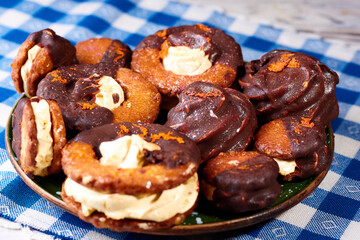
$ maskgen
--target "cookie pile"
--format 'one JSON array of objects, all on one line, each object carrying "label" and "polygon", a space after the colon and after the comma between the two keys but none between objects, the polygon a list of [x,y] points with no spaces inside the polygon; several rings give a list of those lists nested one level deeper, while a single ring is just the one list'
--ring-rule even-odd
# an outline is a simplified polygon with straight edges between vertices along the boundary
[{"label": "cookie pile", "polygon": [[334,90],[339,80],[336,73],[316,59],[303,53],[284,50],[273,50],[260,58],[244,64],[240,44],[220,29],[199,24],[190,26],[169,27],[144,38],[133,51],[120,40],[105,38],[92,38],[74,45],[50,29],[32,33],[21,46],[12,64],[12,77],[16,90],[25,95],[18,103],[12,115],[13,149],[23,171],[30,176],[46,176],[63,171],[67,178],[63,184],[61,196],[72,212],[97,227],[121,231],[151,231],[170,227],[181,223],[200,204],[232,215],[262,209],[274,203],[281,193],[281,181],[299,181],[317,175],[328,167],[333,157],[333,148],[327,145],[325,128],[337,117],[339,110]]}]

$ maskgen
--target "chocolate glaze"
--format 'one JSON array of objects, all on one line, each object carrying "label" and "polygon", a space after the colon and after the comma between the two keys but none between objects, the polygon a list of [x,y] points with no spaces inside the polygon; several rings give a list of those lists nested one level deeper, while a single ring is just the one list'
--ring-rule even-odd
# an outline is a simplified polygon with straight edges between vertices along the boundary
[{"label": "chocolate glaze", "polygon": [[318,150],[306,156],[295,160],[297,166],[294,172],[282,177],[284,181],[294,181],[303,180],[315,176],[319,174],[330,166],[333,156],[333,151],[328,145],[323,143],[323,145],[318,148]]},{"label": "chocolate glaze", "polygon": [[[119,40],[113,40],[105,52],[102,57],[101,62],[112,62],[116,63],[119,67],[123,67],[130,68],[130,65],[132,53],[131,49],[125,44]],[[118,57],[119,55],[119,51],[121,51],[124,56],[122,57]]]},{"label": "chocolate glaze", "polygon": [[[115,123],[103,125],[80,133],[74,138],[71,141],[87,143],[93,146],[98,158],[101,158],[99,147],[102,142],[114,140],[122,136],[137,134],[143,136],[146,141],[153,142],[161,147],[161,150],[149,151],[145,151],[145,157],[148,164],[157,164],[166,166],[168,168],[175,168],[180,165],[184,165],[190,162],[194,162],[198,165],[200,161],[200,153],[195,143],[184,135],[179,133],[168,127],[161,125],[138,122],[134,123],[126,122],[121,123]],[[150,135],[167,134],[171,131],[171,136],[177,138],[177,139],[172,139],[166,140],[163,138],[153,140]],[[178,140],[182,139],[183,143],[179,143]],[[124,129],[128,129],[125,132]]]},{"label": "chocolate glaze", "polygon": [[316,59],[306,54],[299,52],[293,52],[285,50],[274,50],[262,56],[259,60],[252,61],[246,64],[246,72],[245,76],[241,78],[239,82],[245,93],[253,103],[259,117],[259,122],[264,122],[290,115],[295,115],[310,118],[319,123],[325,126],[332,120],[338,116],[339,109],[335,94],[335,88],[339,81],[338,75],[324,64]]},{"label": "chocolate glaze", "polygon": [[290,116],[280,119],[283,123],[288,137],[290,141],[291,147],[291,155],[287,158],[292,159],[303,157],[313,153],[320,148],[324,144],[326,137],[325,129],[321,126],[319,126],[309,123],[304,122],[304,118],[299,117],[295,116]]},{"label": "chocolate glaze", "polygon": [[97,106],[87,109],[83,109],[79,103],[85,103],[90,105],[94,103],[94,96],[98,91],[97,84],[97,80],[104,76],[109,76],[116,79],[116,72],[118,68],[113,63],[100,63],[96,64],[79,64],[68,66],[62,66],[47,75],[38,85],[37,95],[45,99],[52,99],[56,101],[61,109],[66,127],[70,129],[74,129],[80,131],[108,123],[111,123],[113,119],[113,113],[108,109],[103,107]]},{"label": "chocolate glaze", "polygon": [[36,32],[30,34],[26,40],[35,42],[39,47],[47,49],[50,54],[51,59],[52,57],[54,67],[56,67],[64,64],[68,64],[75,63],[76,59],[75,54],[75,47],[66,39],[62,37],[57,35],[52,29],[46,29]]},{"label": "chocolate glaze", "polygon": [[220,210],[234,213],[238,213],[260,209],[270,205],[275,202],[281,192],[280,184],[276,181],[279,169],[275,161],[271,157],[254,152],[232,152],[228,154],[221,154],[205,163],[204,172],[204,181],[215,188],[210,203]]},{"label": "chocolate glaze", "polygon": [[240,45],[234,41],[232,37],[224,33],[222,30],[198,24],[199,25],[187,25],[175,27],[171,27],[167,29],[158,31],[153,35],[149,35],[140,42],[135,49],[135,51],[146,48],[156,49],[161,50],[161,45],[167,40],[171,46],[188,46],[192,48],[202,48],[209,56],[210,61],[214,64],[220,64],[229,66],[236,70],[244,65]]},{"label": "chocolate glaze", "polygon": [[12,148],[15,154],[18,158],[20,158],[21,144],[21,124],[23,113],[23,111],[25,104],[29,103],[29,99],[25,98],[22,98],[18,103],[12,115],[12,132],[13,136],[12,141]]},{"label": "chocolate glaze", "polygon": [[215,156],[220,152],[233,151],[239,151],[245,149],[251,140],[256,127],[257,127],[257,122],[254,108],[246,96],[239,92],[233,89],[224,89],[215,84],[200,82],[195,82],[187,87],[180,95],[178,104],[169,111],[166,125],[184,134],[197,143],[200,149],[203,161]]}]

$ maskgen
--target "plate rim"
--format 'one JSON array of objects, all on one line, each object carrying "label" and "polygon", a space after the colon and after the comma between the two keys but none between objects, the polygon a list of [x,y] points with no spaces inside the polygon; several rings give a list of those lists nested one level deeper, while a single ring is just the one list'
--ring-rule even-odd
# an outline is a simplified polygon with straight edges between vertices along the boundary
[{"label": "plate rim", "polygon": [[[327,168],[314,178],[312,182],[304,189],[295,195],[283,202],[269,209],[266,209],[247,216],[219,222],[191,225],[177,225],[167,229],[153,230],[147,230],[139,231],[139,233],[158,235],[176,235],[180,236],[193,235],[212,233],[241,229],[275,218],[278,214],[282,213],[296,205],[310,195],[319,185],[322,182],[330,168],[332,161],[328,164]],[[64,201],[57,198],[44,189],[32,180],[21,168],[17,160],[15,159],[9,137],[9,133],[11,126],[12,115],[20,99],[24,97],[24,95],[22,95],[15,104],[8,118],[5,130],[5,144],[7,153],[10,160],[16,171],[22,180],[35,192],[48,201],[54,204],[63,210],[75,216],[77,216],[74,212],[69,209]],[[334,136],[330,123],[328,127],[331,135],[330,147],[333,152],[334,149]]]}]

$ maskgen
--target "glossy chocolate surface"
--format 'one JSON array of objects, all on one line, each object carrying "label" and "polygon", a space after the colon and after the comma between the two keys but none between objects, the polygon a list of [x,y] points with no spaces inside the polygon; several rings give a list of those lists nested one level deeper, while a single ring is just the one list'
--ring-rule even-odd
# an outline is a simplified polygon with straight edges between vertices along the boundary
[{"label": "glossy chocolate surface", "polygon": [[257,126],[255,111],[247,97],[241,93],[233,89],[225,89],[211,83],[195,82],[187,87],[180,95],[178,104],[168,112],[168,121],[164,124],[186,135],[197,143],[200,149],[203,161],[215,156],[221,152],[243,150],[248,145]]},{"label": "glossy chocolate surface", "polygon": [[108,123],[111,123],[113,119],[113,114],[109,109],[95,105],[94,101],[95,101],[94,97],[98,90],[97,80],[98,80],[103,76],[109,76],[116,79],[116,73],[118,68],[113,64],[107,63],[99,63],[97,64],[80,64],[68,66],[62,66],[47,75],[38,85],[37,95],[43,98],[56,100],[62,112],[65,124],[67,128],[74,129],[80,131]]},{"label": "glossy chocolate surface", "polygon": [[205,165],[203,173],[205,182],[215,188],[210,204],[221,210],[239,213],[263,208],[275,202],[281,191],[280,185],[276,179],[279,171],[278,166],[272,158],[255,152],[232,152],[225,154],[220,154],[215,158],[209,160]]},{"label": "glossy chocolate surface", "polygon": [[281,119],[283,123],[288,137],[290,141],[292,154],[291,154],[290,158],[297,158],[304,157],[318,150],[324,143],[326,138],[325,129],[321,126],[315,125],[312,123],[307,121],[306,118],[297,117],[293,116],[289,116]]},{"label": "glossy chocolate surface", "polygon": [[19,158],[20,157],[21,145],[21,123],[23,114],[23,110],[25,106],[25,105],[30,103],[30,100],[26,98],[24,98],[20,100],[17,105],[12,116],[12,132],[13,136],[12,141],[12,147],[16,156]]},{"label": "glossy chocolate surface", "polygon": [[111,62],[116,63],[119,67],[123,67],[130,68],[130,65],[132,53],[131,49],[125,44],[122,42],[118,40],[113,40],[103,55],[101,59],[101,62]]},{"label": "glossy chocolate surface", "polygon": [[338,116],[339,109],[335,94],[335,88],[339,81],[338,75],[324,64],[318,60],[306,54],[299,52],[293,52],[285,50],[274,50],[262,56],[259,60],[252,61],[246,64],[246,72],[245,76],[241,78],[239,82],[245,93],[253,103],[259,117],[259,122],[264,122],[290,115],[295,115],[310,118],[319,123],[325,126],[332,120]]},{"label": "glossy chocolate surface", "polygon": [[297,181],[306,179],[317,175],[326,169],[331,163],[333,156],[333,151],[325,144],[316,151],[306,156],[295,160],[297,166],[294,172],[289,174],[282,177],[284,181]]},{"label": "glossy chocolate surface", "polygon": [[39,47],[47,49],[49,53],[55,67],[65,64],[73,63],[76,61],[75,54],[75,47],[66,39],[62,37],[57,35],[52,29],[45,29],[40,31],[36,32],[30,34],[26,40],[29,41],[35,42]]}]

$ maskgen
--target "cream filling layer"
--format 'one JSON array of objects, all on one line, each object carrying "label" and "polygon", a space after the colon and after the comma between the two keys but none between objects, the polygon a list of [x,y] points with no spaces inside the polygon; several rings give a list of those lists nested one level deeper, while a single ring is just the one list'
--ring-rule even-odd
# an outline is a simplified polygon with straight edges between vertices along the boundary
[{"label": "cream filling layer", "polygon": [[37,137],[38,143],[37,154],[35,158],[36,163],[35,168],[34,175],[41,176],[45,176],[47,173],[47,168],[51,165],[53,157],[53,140],[51,132],[52,126],[49,105],[46,100],[42,99],[38,102],[30,102],[35,116],[35,121],[37,132]]},{"label": "cream filling layer", "polygon": [[100,85],[99,90],[99,91],[95,96],[95,103],[98,105],[109,109],[112,110],[120,106],[124,101],[124,92],[119,83],[111,77],[109,76],[103,76],[100,80],[98,84]]},{"label": "cream filling layer", "polygon": [[284,176],[294,172],[297,165],[296,164],[295,160],[283,160],[275,158],[274,159],[277,163],[279,167],[279,174],[280,174]]},{"label": "cream filling layer", "polygon": [[146,220],[160,222],[167,220],[179,213],[184,213],[193,207],[197,199],[199,190],[199,186],[197,173],[196,173],[184,183],[174,188],[162,192],[158,194],[150,194],[134,195],[101,193],[85,187],[68,178],[64,184],[64,189],[67,195],[74,198],[76,202],[81,204],[83,215],[88,216],[95,211],[102,212],[109,218],[117,220],[128,218],[129,219],[133,219]]},{"label": "cream filling layer", "polygon": [[130,136],[124,136],[119,138],[112,141],[102,142],[99,147],[99,149],[102,155],[99,162],[103,165],[109,165],[113,166],[117,168],[135,168],[143,166],[144,160],[144,155],[143,150],[146,149],[150,151],[158,150],[162,149],[157,144],[148,142],[146,141],[138,135],[134,134]]},{"label": "cream filling layer", "polygon": [[22,79],[24,87],[24,89],[27,89],[27,80],[30,74],[33,62],[40,51],[41,49],[42,48],[37,45],[35,45],[27,52],[28,58],[25,63],[21,68],[20,72]]},{"label": "cream filling layer", "polygon": [[202,74],[212,66],[212,64],[209,59],[209,58],[202,49],[198,48],[199,49],[193,49],[189,47],[185,46],[178,46],[174,47],[169,47],[167,55],[163,60],[163,65],[166,71],[170,71],[178,75],[195,75]]}]

